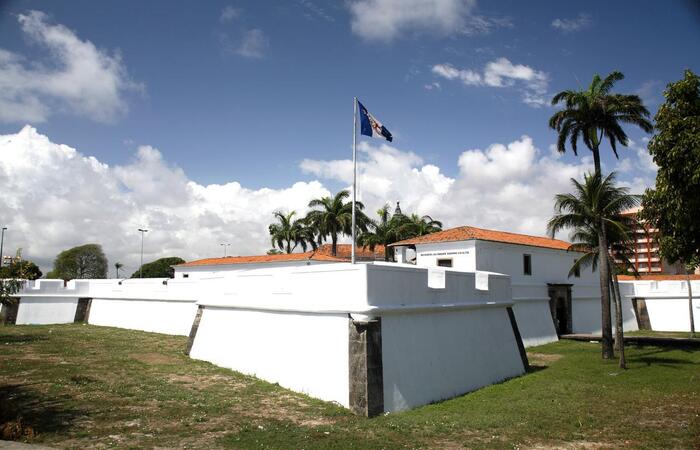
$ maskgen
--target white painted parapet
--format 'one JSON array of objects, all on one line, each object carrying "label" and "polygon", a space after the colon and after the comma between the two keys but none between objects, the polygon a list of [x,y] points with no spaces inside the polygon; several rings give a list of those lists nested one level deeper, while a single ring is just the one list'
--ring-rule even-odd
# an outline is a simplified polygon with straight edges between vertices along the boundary
[{"label": "white painted parapet", "polygon": [[[524,373],[524,365],[507,309],[511,305],[509,277],[498,274],[432,270],[399,264],[339,264],[252,270],[210,280],[199,303],[201,315],[191,349],[191,357],[243,372],[323,400],[332,401],[369,415],[398,411],[455,396]],[[359,411],[363,394],[365,411]]]},{"label": "white painted parapet", "polygon": [[74,322],[78,302],[79,298],[88,296],[89,284],[87,280],[73,280],[64,285],[64,280],[40,280],[26,281],[23,288],[14,296],[20,299],[17,312],[16,324],[57,324]]},{"label": "white painted parapet", "polygon": [[[622,294],[631,304],[633,300],[637,305],[637,313],[642,317],[648,317],[650,328],[655,331],[667,331],[690,332],[690,323],[687,281],[683,280],[631,280],[629,281],[620,281]],[[693,308],[695,329],[700,331],[700,280],[691,280],[693,295]]]},{"label": "white painted parapet", "polygon": [[90,280],[91,307],[88,323],[95,325],[108,326],[176,335],[188,335],[196,313],[197,307],[195,303],[201,292],[200,282],[183,279],[151,278],[142,279],[110,280]]},{"label": "white painted parapet", "polygon": [[58,324],[75,322],[79,298],[90,299],[88,323],[96,325],[109,326],[170,334],[185,335],[189,333],[197,308],[195,303],[201,293],[200,282],[181,279],[160,279],[90,279],[72,280],[64,285],[64,280],[45,280],[27,281],[23,289],[15,295],[19,300],[16,324]]}]

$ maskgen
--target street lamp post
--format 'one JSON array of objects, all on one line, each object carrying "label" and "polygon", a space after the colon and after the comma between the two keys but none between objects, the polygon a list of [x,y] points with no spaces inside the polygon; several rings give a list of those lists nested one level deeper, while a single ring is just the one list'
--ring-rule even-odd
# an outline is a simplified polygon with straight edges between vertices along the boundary
[{"label": "street lamp post", "polygon": [[231,245],[230,243],[223,243],[219,244],[224,248],[224,257],[228,256],[227,255],[227,247]]},{"label": "street lamp post", "polygon": [[140,259],[141,263],[139,271],[140,273],[139,278],[142,278],[143,262],[143,252],[144,238],[144,234],[150,230],[138,228],[138,231],[141,232],[141,257]]},{"label": "street lamp post", "polygon": [[7,231],[7,227],[2,227],[2,233],[0,239],[0,267],[2,267],[4,260],[3,254],[4,240],[4,233],[6,229]]}]

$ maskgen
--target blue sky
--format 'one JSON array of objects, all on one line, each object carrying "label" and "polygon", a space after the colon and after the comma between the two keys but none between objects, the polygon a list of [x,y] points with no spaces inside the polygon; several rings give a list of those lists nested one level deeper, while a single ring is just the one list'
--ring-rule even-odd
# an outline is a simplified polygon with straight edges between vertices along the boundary
[{"label": "blue sky", "polygon": [[[139,143],[157,146],[169,160],[183,168],[191,178],[205,184],[235,179],[250,187],[279,187],[306,176],[295,168],[302,158],[342,158],[349,153],[351,96],[358,95],[396,136],[395,144],[416,152],[439,166],[451,166],[463,150],[511,140],[528,133],[543,148],[553,142],[554,134],[546,126],[552,108],[532,108],[521,102],[518,88],[473,87],[442,79],[431,72],[433,65],[447,63],[459,68],[478,69],[500,56],[548,74],[547,94],[589,82],[592,74],[620,70],[628,76],[618,89],[629,92],[641,90],[650,108],[657,106],[664,83],[680,77],[684,68],[698,69],[700,33],[698,15],[690,12],[688,2],[573,2],[492,2],[476,5],[470,13],[502,22],[490,25],[488,32],[452,33],[407,26],[390,39],[369,39],[351,30],[352,14],[344,2],[296,1],[266,2],[59,2],[5,1],[0,22],[0,41],[5,49],[39,60],[47,58],[46,48],[28,41],[17,24],[16,14],[36,9],[48,13],[50,22],[62,24],[109,53],[118,51],[131,81],[143,84],[143,91],[126,91],[128,112],[105,124],[59,111],[37,127],[56,141],[77,147],[110,164],[124,163]],[[260,30],[268,45],[260,47],[260,58],[238,54],[234,49],[250,30]],[[584,15],[586,22],[579,31],[563,31],[552,26],[555,19],[576,20]],[[2,132],[16,132],[22,122],[2,123]],[[220,18],[225,8],[234,8],[236,17],[227,20]],[[427,90],[424,85],[439,82],[442,88]],[[642,134],[631,129],[631,137],[640,138]]]},{"label": "blue sky", "polygon": [[[4,138],[2,187],[21,191],[23,202],[0,202],[0,213],[12,225],[16,242],[45,262],[59,249],[88,240],[99,241],[121,261],[134,256],[121,248],[132,243],[134,225],[146,223],[153,228],[151,256],[178,253],[187,258],[218,253],[217,240],[239,241],[238,254],[264,251],[268,246],[265,228],[274,209],[303,209],[309,198],[347,187],[352,125],[352,97],[356,95],[396,137],[391,146],[362,138],[362,185],[368,209],[399,200],[415,211],[439,216],[450,226],[467,224],[540,234],[551,207],[551,195],[591,167],[588,158],[551,155],[555,134],[546,124],[554,109],[546,103],[559,90],[587,85],[593,74],[621,70],[626,76],[616,90],[640,95],[652,112],[660,105],[664,84],[680,78],[684,69],[700,70],[700,9],[689,1],[652,2],[540,2],[453,0],[294,0],[274,2],[79,1],[47,2],[10,0],[0,3],[0,131]],[[653,183],[655,167],[646,154],[644,133],[629,128],[633,143],[618,162],[606,151],[603,157],[607,170],[618,170],[621,181],[637,192]],[[35,215],[35,201],[59,204],[80,190],[71,214]],[[75,205],[104,205],[99,212],[76,212]],[[105,224],[123,220],[122,228],[106,231]],[[59,144],[66,144],[77,153],[72,157]],[[70,192],[62,187],[81,180]],[[34,163],[33,171],[19,171]],[[113,201],[121,205],[109,213]]]}]

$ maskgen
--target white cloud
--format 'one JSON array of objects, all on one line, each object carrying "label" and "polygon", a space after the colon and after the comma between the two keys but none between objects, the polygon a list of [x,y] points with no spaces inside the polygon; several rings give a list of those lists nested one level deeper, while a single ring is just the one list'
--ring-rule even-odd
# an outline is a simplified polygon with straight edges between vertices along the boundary
[{"label": "white cloud", "polygon": [[74,32],[62,25],[48,23],[48,17],[40,11],[32,11],[17,16],[22,30],[30,42],[46,49],[51,57],[45,61],[31,61],[19,55],[0,48],[0,122],[42,122],[55,112],[68,112],[103,122],[113,121],[129,109],[124,97],[128,91],[141,91],[144,87],[131,81],[119,54],[111,54],[99,49],[91,41],[79,39]]},{"label": "white cloud", "polygon": [[536,70],[529,66],[520,64],[514,64],[506,58],[502,57],[487,63],[481,71],[469,69],[459,69],[448,63],[434,65],[431,70],[433,74],[449,80],[457,80],[468,86],[511,87],[515,86],[520,89],[523,102],[534,107],[542,106],[548,104],[546,96],[549,78],[545,72]]},{"label": "white cloud", "polygon": [[592,17],[588,14],[580,13],[576,18],[572,19],[564,19],[558,18],[552,21],[551,26],[555,29],[567,33],[579,31],[589,27],[592,23]]},{"label": "white cloud", "polygon": [[[426,214],[443,221],[446,227],[467,225],[540,235],[545,233],[546,222],[553,214],[553,194],[571,191],[570,178],[581,179],[584,173],[593,169],[592,158],[588,155],[570,162],[550,152],[541,152],[527,135],[508,144],[493,144],[487,148],[465,150],[457,160],[458,174],[454,177],[447,176],[438,166],[425,163],[417,154],[400,150],[385,144],[377,146],[363,142],[359,147],[364,155],[358,164],[360,196],[370,214],[387,202],[400,201],[404,211]],[[352,178],[352,165],[350,160],[303,160],[300,166],[302,170],[324,179],[330,179],[350,185]],[[619,173],[622,184],[632,187],[634,192],[639,192],[640,187],[654,182],[650,171],[641,177],[639,172]],[[620,165],[629,158],[632,165],[646,164],[644,154],[636,151],[624,158]]]},{"label": "white cloud", "polygon": [[269,40],[263,31],[259,29],[252,29],[244,33],[241,43],[236,52],[242,56],[250,58],[262,58],[269,46]]},{"label": "white cloud", "polygon": [[230,22],[240,17],[241,12],[240,9],[234,7],[227,4],[223,9],[220,15],[219,20],[221,23],[225,23]]},{"label": "white cloud", "polygon": [[[320,181],[300,182],[278,189],[250,189],[234,181],[223,184],[203,185],[189,179],[184,171],[168,163],[161,152],[151,146],[141,146],[128,164],[113,167],[68,146],[54,143],[27,125],[19,133],[0,136],[0,191],[0,215],[6,222],[5,248],[8,253],[22,246],[25,256],[48,268],[57,253],[72,246],[91,242],[102,243],[111,265],[120,260],[130,272],[137,269],[140,245],[139,227],[146,227],[145,260],[166,256],[179,256],[190,259],[220,255],[219,242],[232,242],[232,254],[257,254],[269,249],[268,227],[275,209],[295,210],[304,215],[310,199],[331,194]],[[400,201],[404,211],[431,215],[449,227],[468,225],[542,235],[552,211],[553,194],[570,190],[570,178],[579,178],[593,166],[589,156],[568,162],[563,158],[539,150],[528,135],[507,144],[493,144],[485,149],[469,149],[462,152],[451,171],[457,174],[449,177],[441,167],[425,162],[420,155],[385,144],[374,145],[364,141],[359,144],[360,158],[359,196],[370,215],[387,202]],[[643,146],[632,143],[632,151],[624,151],[617,167],[621,182],[637,193],[653,183],[655,171]],[[305,160],[300,163],[301,170],[320,179],[337,181],[349,187],[352,180],[351,160]]]},{"label": "white cloud", "polygon": [[510,20],[503,18],[488,18],[473,14],[476,4],[476,0],[354,0],[349,5],[352,17],[351,25],[353,32],[368,40],[390,41],[405,33],[427,33],[445,36],[453,34],[473,34],[484,33],[497,26],[510,26]]},{"label": "white cloud", "polygon": [[46,270],[57,253],[72,246],[92,242],[102,244],[113,269],[113,263],[119,261],[125,264],[128,271],[135,271],[138,265],[140,242],[137,228],[144,226],[150,230],[146,237],[144,259],[149,260],[165,256],[180,256],[188,259],[217,256],[220,250],[218,242],[233,242],[232,252],[236,254],[258,254],[270,248],[267,227],[276,209],[295,210],[304,213],[310,199],[330,194],[319,181],[299,182],[282,189],[248,189],[234,181],[225,184],[203,185],[190,180],[182,170],[167,163],[159,151],[151,146],[140,146],[132,162],[122,166],[111,167],[70,147],[54,143],[27,125],[19,133],[0,136],[0,190],[5,193],[0,198],[0,215],[6,222],[5,249],[8,253],[23,246],[25,256],[40,263]]}]

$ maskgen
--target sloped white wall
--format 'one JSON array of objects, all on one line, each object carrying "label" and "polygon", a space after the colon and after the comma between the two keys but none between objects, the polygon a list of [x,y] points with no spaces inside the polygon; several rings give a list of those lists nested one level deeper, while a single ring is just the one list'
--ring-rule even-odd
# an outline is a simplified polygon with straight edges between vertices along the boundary
[{"label": "sloped white wall", "polygon": [[448,399],[523,373],[523,366],[505,308],[484,308],[438,313],[386,315],[381,318],[384,385],[384,411],[396,412],[444,399]]},{"label": "sloped white wall", "polygon": [[[621,290],[626,298],[630,299],[634,297],[645,299],[651,327],[655,331],[667,331],[690,332],[690,321],[687,282],[683,280],[664,280],[658,281],[638,280],[620,282]],[[692,280],[694,322],[696,330],[700,330],[700,280]]]},{"label": "sloped white wall", "polygon": [[21,299],[17,314],[16,325],[34,324],[58,324],[73,323],[78,302],[78,297],[50,297],[26,297]]}]

